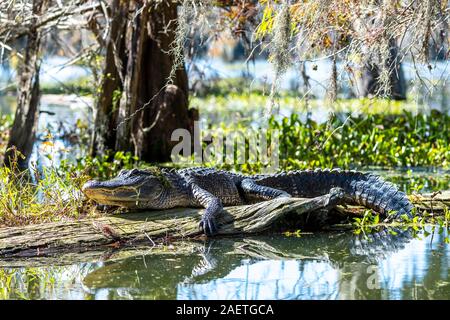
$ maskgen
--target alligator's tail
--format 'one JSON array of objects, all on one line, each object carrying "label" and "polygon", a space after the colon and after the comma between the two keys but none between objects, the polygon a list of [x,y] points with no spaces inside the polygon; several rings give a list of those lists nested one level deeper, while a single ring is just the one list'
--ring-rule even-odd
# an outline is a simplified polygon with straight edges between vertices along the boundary
[{"label": "alligator's tail", "polygon": [[[341,187],[344,191],[347,198],[360,205],[370,208],[383,215],[387,215],[391,212],[395,212],[395,218],[405,214],[412,218],[412,211],[414,207],[407,197],[405,193],[398,190],[397,186],[372,173],[366,173],[355,171],[345,171],[338,169],[329,170],[315,169],[317,170],[293,171],[279,174],[278,177],[283,176],[284,178],[282,184],[291,186],[290,190],[285,190],[294,196],[305,197],[317,196],[326,193],[333,187]],[[268,180],[272,180],[271,184],[276,181],[269,178]],[[281,185],[275,186],[273,187],[281,187]]]},{"label": "alligator's tail", "polygon": [[[397,218],[404,214],[412,218],[412,211],[414,207],[405,193],[399,190],[396,185],[387,181],[375,174],[350,171],[343,171],[342,174],[349,177],[347,179],[343,179],[342,187],[348,197],[349,197],[358,204],[372,209],[384,215],[387,215],[391,212],[395,212],[394,218]],[[331,170],[329,174],[333,174]]]},{"label": "alligator's tail", "polygon": [[315,170],[317,174],[325,176],[322,181],[327,179],[331,186],[342,187],[346,196],[358,204],[372,209],[386,216],[391,212],[395,212],[395,219],[405,214],[412,218],[412,211],[414,207],[404,192],[400,191],[393,183],[386,181],[379,176],[371,173],[366,173],[355,171],[342,171],[338,169],[332,170]]}]

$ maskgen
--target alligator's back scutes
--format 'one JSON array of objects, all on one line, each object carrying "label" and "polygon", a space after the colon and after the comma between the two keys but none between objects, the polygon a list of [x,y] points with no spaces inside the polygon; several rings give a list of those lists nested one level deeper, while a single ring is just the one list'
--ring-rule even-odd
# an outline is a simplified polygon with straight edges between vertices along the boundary
[{"label": "alligator's back scutes", "polygon": [[205,214],[202,221],[202,225],[206,233],[213,234],[217,229],[214,222],[215,216],[222,211],[223,205],[240,205],[280,197],[290,196],[299,197],[315,197],[329,193],[332,188],[338,187],[342,189],[346,199],[374,210],[384,215],[392,211],[397,213],[392,217],[398,217],[405,214],[411,217],[413,208],[405,193],[398,190],[395,185],[374,174],[351,170],[329,169],[323,169],[292,171],[273,174],[267,174],[247,175],[209,168],[187,168],[178,170],[161,170],[161,174],[171,182],[169,186],[162,184],[160,178],[134,170],[120,175],[114,179],[105,182],[93,181],[88,182],[83,188],[87,196],[107,204],[154,209],[164,209],[172,207],[183,207],[196,206],[205,207]]}]

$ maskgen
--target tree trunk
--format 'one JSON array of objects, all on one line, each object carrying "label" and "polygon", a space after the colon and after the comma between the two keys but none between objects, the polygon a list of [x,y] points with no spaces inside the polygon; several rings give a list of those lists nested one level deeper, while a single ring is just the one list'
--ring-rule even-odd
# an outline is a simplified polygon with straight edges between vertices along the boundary
[{"label": "tree trunk", "polygon": [[[108,130],[103,131],[96,129],[96,137],[94,141],[94,153],[102,153],[102,144],[106,149],[130,151],[143,160],[161,162],[170,160],[171,151],[176,142],[171,142],[171,134],[175,129],[182,128],[193,132],[193,121],[195,117],[195,112],[188,109],[188,80],[184,65],[178,69],[169,84],[168,79],[174,64],[174,58],[168,53],[174,40],[177,23],[177,3],[170,1],[133,1],[123,4],[119,1],[118,7],[128,6],[129,14],[126,27],[121,33],[125,44],[120,55],[129,59],[119,59],[123,62],[123,77],[120,83],[109,81],[110,87],[103,87],[103,91],[99,100],[101,110],[98,122],[108,123],[102,126]],[[117,109],[112,103],[113,98],[118,96],[117,92],[121,93]],[[106,62],[105,76],[108,74],[108,66],[111,62],[112,56]]]},{"label": "tree trunk", "polygon": [[101,92],[98,98],[95,119],[95,126],[92,138],[91,151],[91,155],[100,154],[104,154],[108,149],[112,151],[115,147],[116,133],[116,129],[118,113],[120,97],[123,90],[123,81],[124,67],[127,63],[127,56],[125,52],[125,35],[128,19],[129,1],[114,0],[111,6],[110,31],[106,46],[105,64],[101,88]]},{"label": "tree trunk", "polygon": [[33,9],[32,27],[30,28],[25,49],[25,55],[22,67],[20,71],[20,78],[18,87],[17,106],[13,125],[7,147],[3,163],[7,166],[17,165],[19,169],[23,169],[27,168],[29,158],[31,154],[35,138],[38,123],[40,91],[39,84],[39,78],[40,62],[39,55],[41,44],[41,32],[36,29],[35,25],[37,25],[39,18],[45,11],[48,5],[48,0],[34,0],[32,5]]},{"label": "tree trunk", "polygon": [[379,95],[384,95],[395,100],[406,100],[406,83],[401,64],[398,55],[398,48],[395,42],[395,39],[390,39],[389,56],[386,62],[385,62],[390,74],[389,81],[389,92],[384,92],[383,87],[379,80],[381,68],[381,66],[374,63],[371,55],[365,56],[366,59],[363,64],[360,71],[361,73],[360,77],[357,77],[357,97],[367,97]]}]

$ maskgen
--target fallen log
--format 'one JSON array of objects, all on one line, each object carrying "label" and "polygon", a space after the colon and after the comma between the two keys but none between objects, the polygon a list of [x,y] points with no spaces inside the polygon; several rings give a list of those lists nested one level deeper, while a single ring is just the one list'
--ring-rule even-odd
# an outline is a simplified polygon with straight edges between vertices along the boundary
[{"label": "fallen log", "polygon": [[[7,228],[0,229],[0,257],[27,257],[57,254],[69,251],[81,251],[96,250],[100,247],[107,248],[113,246],[120,246],[145,242],[153,245],[155,241],[167,238],[171,240],[202,237],[199,227],[200,219],[204,210],[189,208],[167,210],[139,212],[107,216],[95,219],[86,219],[69,222],[58,222]],[[231,207],[225,208],[218,221],[221,226],[218,235],[247,234],[252,234],[264,231],[276,221],[288,213],[295,212],[299,214],[322,209],[328,206],[330,199],[330,194],[309,199],[293,198],[282,198],[250,205]]]},{"label": "fallen log", "polygon": [[[441,214],[446,210],[450,209],[450,190],[446,190],[433,193],[417,194],[412,194],[408,196],[409,199],[413,204],[418,211],[418,212],[422,212],[427,211],[428,213]],[[354,216],[362,215],[367,208],[361,206],[353,205],[347,205],[345,206],[338,206],[336,209],[343,215],[349,216],[356,215]]]},{"label": "fallen log", "polygon": [[445,210],[450,208],[450,190],[446,190],[444,191],[439,191],[434,193],[418,194],[413,194],[409,196],[410,201],[412,202],[419,211],[427,211],[430,213],[442,212]]},{"label": "fallen log", "polygon": [[[55,257],[63,255],[70,257],[76,252],[78,261],[80,254],[90,257],[89,252],[97,256],[106,251],[138,244],[147,244],[154,247],[156,242],[190,239],[203,239],[198,227],[203,210],[190,208],[181,208],[162,211],[152,211],[129,213],[107,216],[95,219],[84,219],[76,221],[47,223],[17,227],[9,227],[0,229],[0,265],[7,260],[34,257]],[[231,207],[226,208],[219,219],[220,226],[219,235],[246,235],[260,233],[272,227],[274,223],[291,213],[290,218],[307,213],[318,212],[325,209],[329,209],[330,195],[308,199],[296,198],[282,198],[250,205]],[[413,195],[409,197],[419,210],[441,212],[450,206],[450,190],[435,194]],[[364,209],[360,207],[340,207],[340,215],[359,215]]]}]

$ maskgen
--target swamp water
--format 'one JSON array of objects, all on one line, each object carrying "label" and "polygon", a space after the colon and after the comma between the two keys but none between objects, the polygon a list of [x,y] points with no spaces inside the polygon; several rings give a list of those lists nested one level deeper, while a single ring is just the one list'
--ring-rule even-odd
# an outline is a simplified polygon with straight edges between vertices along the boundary
[{"label": "swamp water", "polygon": [[[275,235],[244,238],[225,238],[202,242],[187,242],[168,244],[162,248],[145,247],[98,252],[70,263],[70,259],[54,260],[36,260],[26,268],[11,261],[0,261],[0,299],[450,299],[450,247],[445,242],[446,232],[439,233],[437,228],[426,236],[411,237],[401,232],[395,236],[387,234],[370,242],[365,241],[350,233],[327,233],[305,234],[298,238]],[[71,146],[66,140],[57,138],[57,132],[64,132],[60,125],[72,126],[78,117],[89,122],[89,115],[79,102],[68,107],[55,101],[43,103],[42,109],[56,114],[42,114],[40,128],[44,135],[46,129],[56,136],[54,149],[55,155],[51,161],[40,152],[42,145],[38,141],[32,160],[39,161],[41,165],[50,165],[74,152],[58,152]],[[448,187],[449,172],[424,168],[411,170],[375,171],[400,185],[401,189],[406,190],[420,184],[424,191],[432,191]]]},{"label": "swamp water", "polygon": [[0,298],[5,299],[23,298],[28,299],[450,299],[450,247],[443,241],[447,233],[429,230],[431,234],[427,236],[412,237],[406,232],[398,232],[397,236],[387,235],[367,241],[350,233],[327,233],[305,234],[298,238],[280,235],[262,236],[239,239],[222,238],[206,242],[174,243],[161,250],[149,247],[133,249],[126,258],[117,258],[117,252],[103,253],[102,259],[112,259],[108,261],[89,263],[79,263],[74,265],[0,269]]}]

